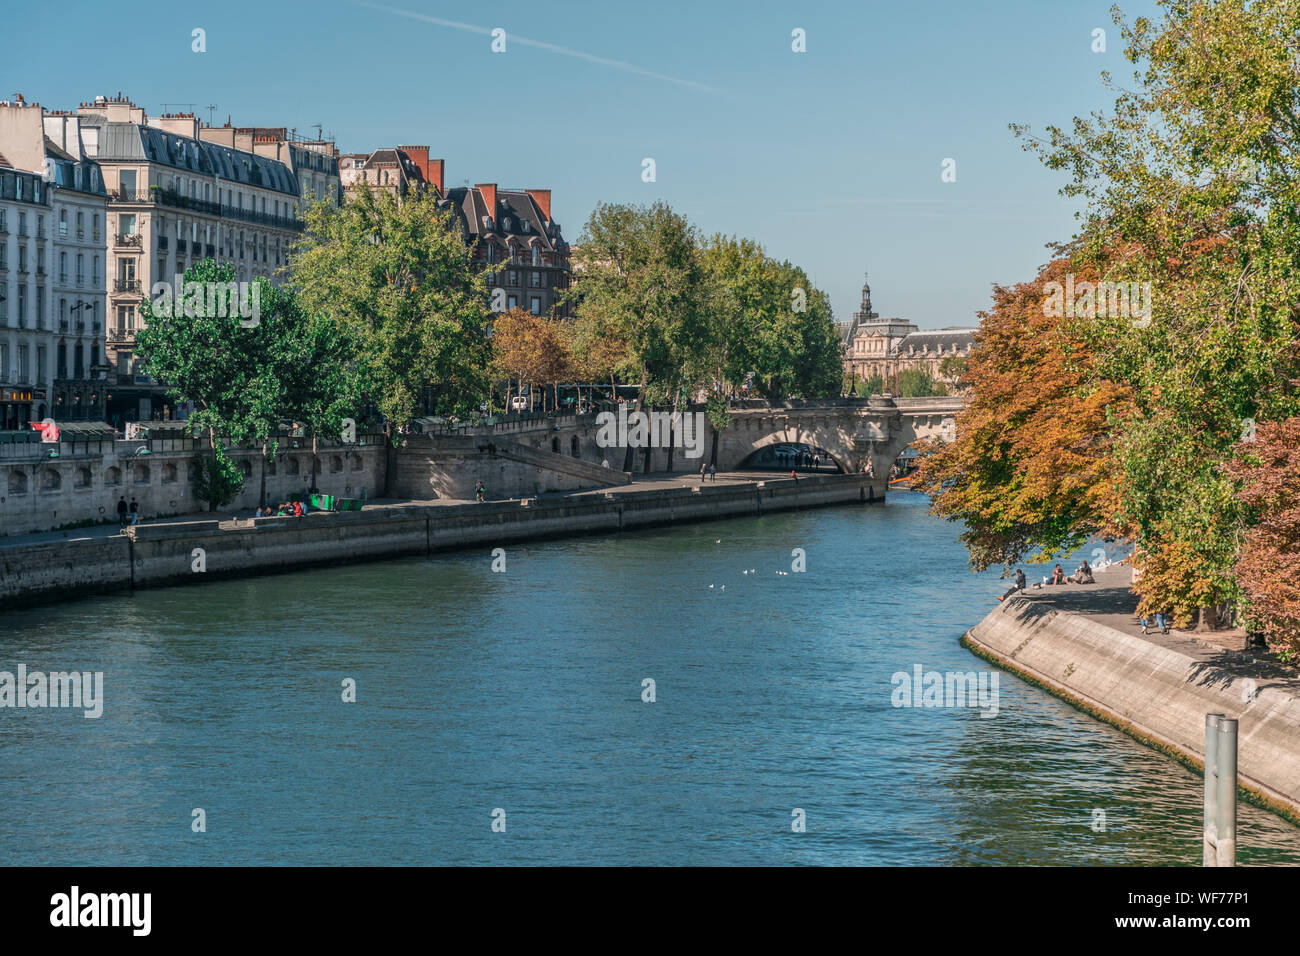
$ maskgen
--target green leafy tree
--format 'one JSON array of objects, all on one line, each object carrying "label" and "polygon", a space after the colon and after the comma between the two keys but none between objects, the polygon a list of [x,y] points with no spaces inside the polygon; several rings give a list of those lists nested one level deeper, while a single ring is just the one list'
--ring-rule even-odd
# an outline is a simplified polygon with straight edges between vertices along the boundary
[{"label": "green leafy tree", "polygon": [[[180,304],[169,294],[142,302],[140,314],[145,326],[136,334],[136,349],[148,374],[164,385],[173,402],[191,401],[196,408],[189,422],[207,433],[211,450],[199,481],[211,511],[233,499],[243,485],[242,472],[236,477],[220,447],[223,440],[246,444],[269,432],[268,417],[277,397],[276,387],[262,366],[258,327],[246,325],[237,305],[224,296],[236,279],[233,267],[204,260],[185,272],[183,293]],[[271,298],[269,282],[257,279],[259,298],[264,302]]]},{"label": "green leafy tree", "polygon": [[755,389],[768,400],[779,401],[790,395],[798,397],[828,397],[840,394],[843,371],[840,340],[827,298],[796,265],[771,259],[755,240],[715,235],[704,248],[702,256],[710,285],[712,333],[701,342],[712,351],[710,359],[714,377],[724,383],[739,384],[753,371]]},{"label": "green leafy tree", "polygon": [[422,394],[428,396],[433,414],[467,417],[489,393],[491,350],[488,334],[490,320],[488,280],[493,270],[477,268],[452,210],[440,207],[434,195],[410,194],[400,199],[387,192],[376,194],[365,188],[340,209],[317,203],[307,210],[305,237],[294,247],[292,280],[308,310],[328,316],[342,328],[355,349],[357,379],[366,396],[382,413],[391,445],[420,412]]},{"label": "green leafy tree", "polygon": [[[583,321],[624,345],[623,360],[617,364],[639,385],[637,410],[649,401],[670,399],[700,383],[690,380],[700,373],[694,355],[707,350],[711,330],[705,279],[696,229],[661,201],[648,207],[599,203],[587,222],[574,258],[577,281],[567,297],[577,305]],[[632,470],[633,449],[627,449],[623,470]]]},{"label": "green leafy tree", "polygon": [[1297,108],[1296,37],[1300,30],[1300,6],[1291,0],[1163,0],[1160,20],[1140,17],[1127,26],[1116,9],[1126,42],[1125,56],[1137,67],[1110,114],[1075,119],[1069,130],[1048,126],[1046,139],[1026,142],[1051,167],[1071,175],[1064,193],[1087,201],[1084,226],[1067,250],[1076,264],[1094,267],[1102,281],[1124,283],[1128,303],[1115,294],[1075,297],[1062,317],[1097,357],[1092,369],[1099,381],[1123,382],[1133,388],[1133,409],[1115,425],[1121,494],[1116,523],[1133,528],[1142,611],[1171,610],[1180,627],[1219,604],[1239,603],[1241,594],[1232,572],[1249,518],[1225,469],[1246,421],[1284,420],[1297,412],[1296,316],[1300,314],[1300,112]]},{"label": "green leafy tree", "polygon": [[898,373],[897,378],[899,395],[906,398],[940,396],[948,394],[947,389],[942,383],[935,380],[927,368],[904,369]]}]

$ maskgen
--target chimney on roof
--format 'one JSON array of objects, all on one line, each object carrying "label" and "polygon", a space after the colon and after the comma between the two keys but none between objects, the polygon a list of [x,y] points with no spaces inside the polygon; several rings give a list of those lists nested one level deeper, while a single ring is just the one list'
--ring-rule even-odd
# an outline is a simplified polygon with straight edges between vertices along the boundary
[{"label": "chimney on roof", "polygon": [[445,160],[440,159],[429,160],[430,182],[436,187],[437,191],[440,196],[444,193],[444,174]]},{"label": "chimney on roof", "polygon": [[476,184],[475,188],[478,189],[483,197],[487,207],[487,214],[495,220],[497,217],[497,184]]},{"label": "chimney on roof", "polygon": [[425,145],[400,145],[395,148],[405,154],[413,162],[420,171],[422,177],[425,182],[430,182],[429,159],[429,147]]},{"label": "chimney on roof", "polygon": [[549,221],[551,218],[551,190],[547,189],[528,189],[526,192],[538,206],[543,214],[543,219]]}]

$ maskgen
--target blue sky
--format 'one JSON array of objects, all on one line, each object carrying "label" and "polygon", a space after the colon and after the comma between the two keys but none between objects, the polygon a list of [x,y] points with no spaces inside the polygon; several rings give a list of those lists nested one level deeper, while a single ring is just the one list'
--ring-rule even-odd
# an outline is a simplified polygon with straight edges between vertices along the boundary
[{"label": "blue sky", "polygon": [[[1121,82],[1131,73],[1105,0],[770,2],[521,0],[270,3],[235,0],[188,11],[176,4],[97,3],[25,4],[5,11],[6,53],[0,64],[0,97],[17,93],[55,109],[121,90],[152,113],[187,108],[241,125],[324,126],[345,153],[404,143],[425,144],[447,161],[447,181],[552,188],[554,216],[574,243],[595,202],[669,202],[704,231],[752,235],[774,256],[799,263],[831,297],[837,320],[856,311],[863,271],[870,270],[875,310],[932,327],[974,324],[994,284],[1028,280],[1048,257],[1045,245],[1074,233],[1073,205],[1056,193],[1063,180],[1020,149],[1007,123],[1061,124],[1113,102],[1098,75],[1109,68]],[[1128,17],[1154,12],[1154,0],[1122,4]],[[807,53],[791,52],[791,30],[806,30]],[[1092,29],[1107,30],[1107,52],[1092,53]],[[956,159],[957,181],[941,183],[941,162]],[[191,30],[206,30],[207,52],[191,51]],[[506,30],[506,51],[493,54],[491,29]],[[642,182],[642,159],[655,159],[656,182]],[[391,11],[465,25],[452,27]]]}]

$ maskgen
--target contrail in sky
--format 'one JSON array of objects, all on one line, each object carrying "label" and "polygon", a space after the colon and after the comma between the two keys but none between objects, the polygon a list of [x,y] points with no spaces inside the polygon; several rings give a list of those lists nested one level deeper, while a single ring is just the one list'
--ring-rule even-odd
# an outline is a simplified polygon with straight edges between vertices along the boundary
[{"label": "contrail in sky", "polygon": [[[570,49],[546,42],[526,38],[513,33],[507,33],[507,42],[519,44],[609,67],[625,72],[652,78],[695,89],[713,93],[726,93],[726,91],[701,83],[659,73],[628,63]],[[491,36],[491,29],[461,22],[443,19],[413,12],[370,3],[361,3],[357,5],[458,30]]]}]

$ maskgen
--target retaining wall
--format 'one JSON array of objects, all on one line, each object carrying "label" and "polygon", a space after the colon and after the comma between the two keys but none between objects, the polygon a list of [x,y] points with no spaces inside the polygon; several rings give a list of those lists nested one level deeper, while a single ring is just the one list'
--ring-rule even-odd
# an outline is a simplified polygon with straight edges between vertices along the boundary
[{"label": "retaining wall", "polygon": [[690,488],[523,499],[479,504],[383,506],[342,513],[315,512],[301,518],[281,517],[227,521],[172,522],[132,527],[127,536],[91,538],[0,548],[0,605],[55,600],[61,595],[198,582],[208,579],[481,546],[497,547],[523,540],[604,532],[856,502],[884,502],[884,482],[855,475],[830,475],[733,485],[721,484]]},{"label": "retaining wall", "polygon": [[1023,598],[1012,598],[989,614],[967,634],[964,642],[973,651],[1022,675],[1203,771],[1205,714],[1214,712],[1238,719],[1239,780],[1256,800],[1300,823],[1300,680],[1275,665],[1204,645],[1201,653],[1186,652],[1122,632],[1087,617]]}]

